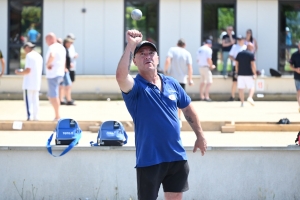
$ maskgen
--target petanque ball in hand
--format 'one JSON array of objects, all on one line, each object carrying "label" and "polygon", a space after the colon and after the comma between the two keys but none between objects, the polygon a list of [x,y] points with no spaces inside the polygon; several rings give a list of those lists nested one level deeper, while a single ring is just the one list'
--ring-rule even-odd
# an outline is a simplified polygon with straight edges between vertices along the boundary
[{"label": "petanque ball in hand", "polygon": [[131,16],[133,20],[140,20],[142,18],[142,14],[141,10],[137,9],[135,9],[131,12]]}]

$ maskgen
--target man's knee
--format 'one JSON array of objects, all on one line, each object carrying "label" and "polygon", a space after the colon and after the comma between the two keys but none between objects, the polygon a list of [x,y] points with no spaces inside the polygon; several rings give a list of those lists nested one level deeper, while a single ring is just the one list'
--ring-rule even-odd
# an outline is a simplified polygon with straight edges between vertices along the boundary
[{"label": "man's knee", "polygon": [[165,200],[182,200],[183,193],[177,193],[165,192]]}]

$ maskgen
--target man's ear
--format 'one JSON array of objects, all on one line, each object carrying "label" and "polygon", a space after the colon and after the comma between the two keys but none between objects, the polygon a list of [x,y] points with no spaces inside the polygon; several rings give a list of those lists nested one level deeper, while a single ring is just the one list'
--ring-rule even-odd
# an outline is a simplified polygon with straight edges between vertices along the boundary
[{"label": "man's ear", "polygon": [[[135,57],[133,57],[133,63],[136,65]],[[131,63],[130,62],[130,64],[131,64]]]}]

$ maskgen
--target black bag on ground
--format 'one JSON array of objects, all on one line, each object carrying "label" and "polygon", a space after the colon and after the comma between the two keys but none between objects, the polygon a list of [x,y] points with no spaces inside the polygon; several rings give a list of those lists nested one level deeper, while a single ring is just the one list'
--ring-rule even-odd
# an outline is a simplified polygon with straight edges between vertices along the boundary
[{"label": "black bag on ground", "polygon": [[290,123],[289,119],[285,118],[280,119],[277,123],[278,124],[290,124]]},{"label": "black bag on ground", "polygon": [[270,68],[270,72],[271,76],[277,77],[281,77],[282,76],[281,72],[272,68]]}]

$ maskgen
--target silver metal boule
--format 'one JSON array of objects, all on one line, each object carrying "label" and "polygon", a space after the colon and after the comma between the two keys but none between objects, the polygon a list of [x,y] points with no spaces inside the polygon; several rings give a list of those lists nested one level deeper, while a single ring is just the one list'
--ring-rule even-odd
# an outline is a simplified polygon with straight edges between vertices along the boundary
[{"label": "silver metal boule", "polygon": [[134,9],[131,13],[131,18],[134,20],[140,20],[142,18],[142,14],[141,10],[137,9]]}]

